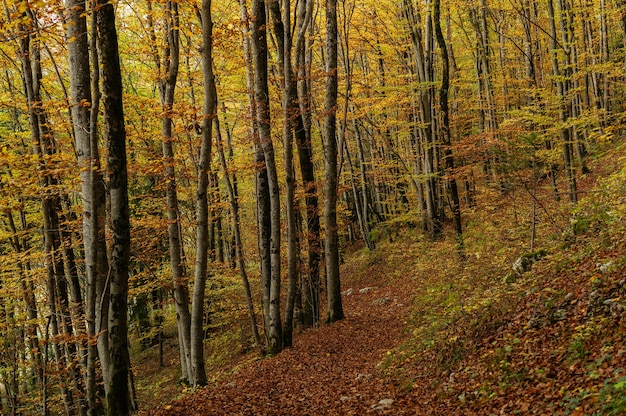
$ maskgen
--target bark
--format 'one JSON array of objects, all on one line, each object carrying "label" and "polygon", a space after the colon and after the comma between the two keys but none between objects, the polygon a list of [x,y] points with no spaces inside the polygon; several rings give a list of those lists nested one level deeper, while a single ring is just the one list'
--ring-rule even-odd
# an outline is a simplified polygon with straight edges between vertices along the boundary
[{"label": "bark", "polygon": [[[92,7],[92,21],[90,37],[90,57],[92,69],[91,89],[92,101],[90,111],[90,144],[93,181],[93,227],[91,231],[95,239],[94,247],[95,251],[95,267],[96,271],[95,282],[90,286],[88,281],[88,296],[92,296],[95,287],[95,299],[93,303],[93,315],[95,330],[94,336],[97,337],[97,350],[102,376],[104,382],[105,396],[109,385],[109,368],[108,315],[110,295],[110,287],[108,283],[109,268],[105,229],[106,217],[106,192],[104,179],[100,163],[98,125],[101,95],[100,86],[99,56],[97,42],[96,7]],[[92,0],[92,6],[95,5],[96,0]],[[92,300],[87,300],[89,306]]]},{"label": "bark", "polygon": [[204,102],[201,146],[198,169],[198,180],[196,196],[196,255],[191,328],[191,356],[194,386],[202,386],[207,384],[206,370],[204,364],[204,333],[203,329],[205,290],[208,268],[208,227],[209,217],[207,192],[211,170],[211,146],[213,123],[215,117],[217,101],[217,96],[213,71],[212,42],[212,35],[213,25],[211,13],[211,0],[203,0],[201,8],[202,38],[202,61],[204,88]]},{"label": "bark", "polygon": [[298,1],[298,18],[299,26],[294,49],[295,59],[295,69],[297,73],[297,95],[299,111],[296,120],[296,143],[305,197],[307,226],[307,243],[308,247],[307,276],[304,280],[301,290],[304,304],[303,315],[303,323],[304,327],[316,326],[319,322],[320,316],[320,281],[319,266],[321,254],[321,242],[317,187],[315,179],[311,141],[311,100],[309,96],[308,81],[309,75],[306,62],[307,46],[306,33],[311,24],[313,0]]},{"label": "bark", "polygon": [[[95,182],[102,179],[98,170],[98,162],[92,153],[91,134],[91,110],[92,104],[89,43],[86,16],[86,5],[84,0],[68,0],[66,4],[67,10],[67,29],[71,99],[70,104],[78,159],[81,166],[80,172],[83,201],[83,240],[86,282],[86,312],[87,334],[90,341],[96,338],[95,308],[96,304],[96,282],[99,277],[98,272],[98,219],[95,195]],[[97,379],[96,369],[97,343],[89,342],[87,347],[86,382],[88,413],[93,416],[101,411],[96,387]]]},{"label": "bark", "polygon": [[270,128],[270,117],[267,56],[267,37],[264,1],[254,0],[252,4],[252,13],[255,17],[252,26],[252,55],[254,59],[254,88],[256,108],[256,116],[258,132],[258,140],[264,156],[264,166],[259,167],[267,172],[270,230],[269,239],[264,240],[259,244],[262,246],[269,245],[270,271],[268,317],[269,319],[267,331],[268,345],[268,353],[275,354],[282,350],[282,329],[280,311],[280,272],[281,268],[280,257],[280,243],[281,239],[279,185]]},{"label": "bark", "polygon": [[298,267],[297,232],[295,201],[295,173],[293,163],[293,142],[296,125],[295,120],[299,115],[295,85],[293,79],[291,54],[292,50],[291,25],[291,0],[283,0],[284,31],[283,36],[283,118],[284,163],[286,188],[285,200],[287,223],[287,269],[288,287],[283,332],[283,347],[291,347],[293,342],[293,322],[297,287],[298,283]]},{"label": "bark", "polygon": [[223,178],[227,189],[231,211],[233,218],[233,230],[235,242],[235,247],[237,263],[244,288],[251,328],[257,348],[262,352],[262,347],[261,340],[258,329],[251,288],[247,274],[243,249],[240,227],[239,204],[235,186],[236,182],[230,178],[226,162],[226,158],[224,152],[218,118],[216,118],[216,133],[217,137],[216,142],[220,161],[223,173]]},{"label": "bark", "polygon": [[450,79],[449,56],[446,42],[441,29],[440,6],[440,0],[434,0],[433,7],[433,16],[436,38],[441,52],[442,70],[442,81],[439,93],[440,108],[442,113],[441,134],[442,143],[444,147],[444,157],[446,170],[449,176],[448,183],[449,192],[451,196],[454,221],[456,234],[459,250],[462,254],[462,225],[461,218],[460,203],[457,184],[454,171],[455,167],[452,153],[450,133],[449,106],[448,101],[450,85]]},{"label": "bark", "polygon": [[[158,82],[162,111],[161,124],[162,146],[165,179],[167,184],[165,193],[168,219],[168,235],[170,262],[172,273],[173,290],[177,321],[181,366],[181,378],[186,382],[192,383],[193,373],[191,355],[191,314],[189,308],[189,290],[187,284],[187,278],[178,203],[178,194],[173,143],[174,139],[172,129],[172,110],[174,102],[174,96],[179,67],[179,39],[178,2],[167,1],[166,6],[168,13],[165,19],[166,27],[166,45],[164,49],[163,64],[156,48],[156,36],[151,13],[148,14],[148,24],[151,29],[153,59],[158,72],[163,65],[166,71],[164,77]],[[150,10],[152,2],[147,2]]]},{"label": "bark", "polygon": [[109,279],[110,291],[109,322],[108,326],[110,369],[107,394],[107,410],[109,415],[123,416],[131,413],[129,384],[130,362],[128,348],[128,334],[127,311],[130,246],[130,235],[126,146],[126,138],[123,107],[122,86],[114,6],[104,0],[99,0],[99,8],[96,13],[98,33],[98,48],[100,53],[104,101],[104,115],[105,135],[108,145],[107,163],[109,175],[110,212],[112,236]]},{"label": "bark", "polygon": [[261,277],[261,296],[266,343],[268,347],[268,336],[270,324],[269,308],[271,273],[271,261],[268,241],[271,227],[268,178],[265,166],[265,158],[259,142],[258,130],[257,109],[254,87],[254,72],[252,54],[252,34],[245,0],[240,0],[241,17],[243,24],[243,44],[249,107],[249,116],[250,124],[249,133],[254,143],[255,181],[256,215],[258,232],[257,239]]},{"label": "bark", "polygon": [[337,4],[337,0],[326,0],[325,6],[326,14],[326,93],[324,109],[324,155],[325,177],[324,195],[325,245],[326,273],[328,310],[327,322],[333,322],[343,319],[344,315],[341,296],[339,266],[339,249],[337,215],[338,177],[338,149],[336,135],[336,120],[338,85],[337,62],[338,51]]}]

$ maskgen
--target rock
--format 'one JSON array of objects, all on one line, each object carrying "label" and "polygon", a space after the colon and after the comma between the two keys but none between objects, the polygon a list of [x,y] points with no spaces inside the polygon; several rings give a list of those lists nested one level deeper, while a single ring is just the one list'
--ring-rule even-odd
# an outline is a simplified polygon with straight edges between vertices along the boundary
[{"label": "rock", "polygon": [[526,257],[525,256],[521,256],[514,263],[513,262],[512,269],[515,274],[515,275],[520,276],[524,273],[530,270],[530,269],[532,265],[532,261]]},{"label": "rock", "polygon": [[375,305],[383,305],[388,303],[392,300],[384,296],[384,298],[380,298],[373,301],[372,304]]},{"label": "rock", "polygon": [[564,320],[566,316],[566,310],[564,309],[557,309],[554,313],[553,320],[556,321]]},{"label": "rock", "polygon": [[603,273],[607,273],[612,271],[613,269],[614,264],[613,261],[609,261],[604,263],[599,263],[598,266],[599,270]]},{"label": "rock", "polygon": [[359,290],[359,293],[364,294],[369,292],[377,288],[375,287],[366,287]]},{"label": "rock", "polygon": [[603,300],[603,304],[607,306],[612,306],[616,304],[616,299],[608,298],[610,299],[607,299]]},{"label": "rock", "polygon": [[370,406],[373,410],[380,411],[391,409],[392,405],[395,401],[392,399],[382,399],[375,405]]},{"label": "rock", "polygon": [[518,272],[515,271],[516,269],[517,260],[512,267],[513,271],[507,273],[502,280],[504,284],[511,284],[515,282],[517,278],[518,276],[519,278]]},{"label": "rock", "polygon": [[516,260],[512,266],[512,271],[519,277],[524,273],[530,270],[533,264],[541,259],[546,256],[547,252],[544,250],[540,250],[530,253],[526,253],[522,255]]},{"label": "rock", "polygon": [[343,295],[348,296],[352,295],[354,292],[355,291],[351,288],[348,289],[342,292]]}]

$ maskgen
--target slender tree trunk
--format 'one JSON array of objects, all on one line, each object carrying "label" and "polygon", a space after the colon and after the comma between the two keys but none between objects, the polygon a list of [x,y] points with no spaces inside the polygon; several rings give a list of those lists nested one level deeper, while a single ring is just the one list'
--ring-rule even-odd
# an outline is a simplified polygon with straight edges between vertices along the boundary
[{"label": "slender tree trunk", "polygon": [[198,180],[196,196],[196,218],[197,222],[196,235],[196,255],[191,327],[191,355],[193,375],[192,384],[202,386],[207,384],[206,370],[204,364],[204,333],[203,329],[205,290],[208,269],[208,225],[209,219],[207,190],[211,171],[211,147],[213,124],[216,112],[217,96],[213,72],[212,37],[213,24],[211,13],[211,0],[203,0],[200,13],[202,26],[202,63],[204,86],[204,102],[201,146],[198,169]]},{"label": "slender tree trunk", "polygon": [[442,114],[441,133],[442,143],[444,147],[444,157],[447,174],[449,175],[448,184],[449,191],[452,202],[452,206],[456,235],[458,242],[459,252],[462,253],[463,244],[462,239],[462,226],[459,195],[454,171],[455,167],[451,148],[450,127],[448,98],[449,96],[450,83],[449,74],[450,74],[448,49],[441,29],[440,8],[440,0],[434,0],[433,7],[433,16],[435,31],[435,35],[441,51],[442,71],[442,82],[439,93],[440,108]]},{"label": "slender tree trunk", "polygon": [[[93,335],[97,340],[97,354],[104,383],[105,395],[109,385],[109,357],[108,316],[110,296],[108,255],[106,241],[105,225],[106,221],[106,189],[100,162],[98,126],[98,117],[100,110],[101,91],[100,86],[99,55],[97,43],[96,5],[98,0],[91,0],[92,10],[92,22],[89,43],[91,65],[92,69],[91,88],[92,101],[90,109],[90,149],[91,153],[93,194],[93,228],[91,232],[95,239],[94,247],[95,251],[95,281],[87,284],[87,296],[95,296],[95,299],[87,301],[89,307],[93,307],[93,312],[87,311],[88,319],[93,318],[95,331]],[[91,354],[95,355],[96,351],[91,350]],[[100,402],[104,402],[104,398],[100,398]]]},{"label": "slender tree trunk", "polygon": [[[191,354],[191,314],[189,308],[190,303],[179,212],[174,150],[173,143],[174,139],[172,129],[172,110],[174,102],[174,96],[179,66],[179,35],[178,2],[166,1],[166,8],[168,12],[165,18],[166,28],[166,46],[164,50],[164,64],[166,71],[164,78],[159,80],[159,86],[162,111],[161,125],[162,149],[166,182],[166,201],[168,220],[168,232],[170,263],[172,271],[173,290],[177,322],[181,364],[182,379],[193,384],[193,374]],[[156,46],[156,38],[151,13],[148,13],[148,24],[151,29],[152,47],[153,58],[158,71],[162,66],[160,57]],[[151,1],[147,6],[151,11]]]},{"label": "slender tree trunk", "polygon": [[108,381],[107,400],[109,415],[123,416],[131,413],[129,385],[130,361],[128,347],[128,334],[127,311],[130,247],[130,234],[126,148],[126,140],[123,105],[122,86],[114,6],[104,0],[99,0],[99,8],[97,12],[98,44],[101,62],[104,102],[104,120],[108,149],[107,163],[109,172],[109,184],[112,240],[111,247],[110,278],[109,337],[110,376]]},{"label": "slender tree trunk", "polygon": [[294,49],[295,59],[295,69],[297,73],[297,92],[299,115],[296,119],[296,143],[300,165],[300,169],[305,195],[307,227],[308,260],[307,265],[307,276],[303,281],[301,291],[304,303],[303,318],[304,327],[316,326],[319,322],[320,316],[320,279],[319,268],[321,253],[321,243],[317,188],[315,180],[311,140],[311,101],[309,96],[308,81],[309,75],[306,62],[307,46],[306,33],[311,24],[313,9],[313,0],[298,1],[298,18],[299,26]]},{"label": "slender tree trunk", "polygon": [[[375,249],[375,244],[371,237],[368,209],[370,202],[368,187],[368,180],[366,172],[365,156],[362,139],[360,132],[357,128],[356,121],[353,116],[354,135],[356,140],[359,159],[360,187],[358,192],[355,184],[352,161],[349,160],[350,169],[352,174],[351,179],[353,190],[355,207],[363,240],[366,246],[370,251]],[[344,16],[343,23],[343,31],[341,52],[342,62],[345,74],[345,83],[343,113],[342,122],[339,131],[339,146],[338,151],[341,158],[344,148],[347,159],[349,157],[349,151],[346,139],[346,132],[348,121],[348,110],[350,106],[352,86],[352,67],[350,59],[349,36],[349,18]],[[339,164],[341,170],[342,161]],[[344,4],[344,15],[346,13]]]},{"label": "slender tree trunk", "polygon": [[338,88],[337,60],[338,54],[337,0],[326,0],[325,6],[326,14],[326,94],[324,110],[324,157],[325,175],[324,198],[325,246],[327,293],[328,310],[327,322],[334,322],[344,318],[344,314],[341,296],[339,265],[339,249],[337,215],[338,177],[338,150],[336,134],[336,119]]},{"label": "slender tree trunk", "polygon": [[299,115],[295,85],[292,79],[292,59],[291,55],[292,49],[291,26],[291,0],[283,0],[283,16],[284,20],[283,29],[283,115],[284,119],[283,132],[285,175],[286,186],[285,199],[287,222],[287,270],[288,286],[283,331],[283,347],[291,347],[293,342],[293,323],[298,277],[297,229],[295,203],[295,173],[293,163],[293,141],[296,124],[295,120]]},{"label": "slender tree trunk", "polygon": [[224,152],[218,118],[216,118],[216,143],[223,174],[224,181],[227,189],[233,220],[233,229],[237,262],[245,292],[249,318],[252,332],[255,340],[256,346],[263,353],[261,340],[258,329],[251,288],[247,274],[240,229],[239,204],[234,184],[229,175]]},{"label": "slender tree trunk", "polygon": [[252,51],[253,36],[259,36],[251,32],[249,17],[245,0],[240,0],[241,19],[243,23],[243,44],[247,86],[248,94],[250,127],[249,131],[254,143],[255,181],[256,216],[258,228],[257,239],[261,277],[261,301],[262,305],[266,348],[269,344],[268,336],[270,325],[269,307],[271,274],[271,263],[269,243],[271,223],[270,216],[269,191],[267,172],[265,168],[265,158],[259,142],[256,95],[255,91],[254,68]]},{"label": "slender tree trunk", "polygon": [[[282,329],[280,311],[280,272],[281,268],[280,257],[280,243],[281,239],[279,187],[270,127],[270,116],[267,59],[267,37],[264,0],[253,0],[252,11],[254,18],[251,31],[252,37],[252,55],[254,59],[254,82],[258,139],[263,152],[264,164],[261,168],[267,172],[267,182],[269,205],[269,215],[270,229],[269,238],[260,242],[261,246],[269,245],[270,268],[269,297],[267,306],[269,322],[266,328],[268,341],[268,353],[275,354],[282,350]],[[265,207],[265,201],[260,201],[259,206]]]},{"label": "slender tree trunk", "polygon": [[[86,311],[87,333],[89,340],[95,339],[96,335],[95,309],[96,303],[96,282],[98,278],[98,223],[99,219],[96,210],[95,189],[95,180],[102,180],[101,176],[97,169],[98,163],[92,153],[91,138],[91,110],[92,104],[89,44],[86,16],[86,5],[85,0],[68,0],[66,4],[68,15],[67,31],[70,77],[70,85],[71,97],[70,108],[74,125],[74,134],[78,159],[82,167],[80,171],[83,200],[83,240],[85,263],[85,272],[87,284],[86,295]],[[96,367],[97,348],[95,343],[89,341],[87,349],[87,369],[86,384],[88,411],[89,415],[96,415],[101,411],[98,399],[96,384],[97,380]]]},{"label": "slender tree trunk", "polygon": [[[363,235],[363,239],[367,247],[370,251],[374,250],[376,246],[370,234],[371,234],[368,205],[370,205],[370,199],[368,189],[368,178],[366,164],[365,154],[363,146],[363,141],[359,129],[358,129],[355,120],[355,135],[357,144],[357,148],[359,160],[360,192],[360,199],[355,192],[355,202],[360,208],[360,212],[361,230]],[[347,151],[347,143],[346,145],[346,153]]]},{"label": "slender tree trunk", "polygon": [[[565,102],[569,89],[569,81],[568,74],[562,74],[557,54],[559,49],[563,49],[563,45],[559,48],[557,41],[556,19],[553,0],[548,0],[548,9],[550,29],[550,39],[552,54],[552,69],[556,84],[559,101],[559,120],[562,125],[560,129],[561,140],[563,148],[564,167],[568,184],[568,193],[570,202],[574,203],[577,201],[576,180],[573,170],[572,162],[571,129],[565,125],[569,118],[568,107]],[[563,6],[559,0],[560,10],[563,14]],[[564,54],[569,57],[569,51],[563,50]],[[561,16],[562,20],[567,17]],[[564,25],[563,20],[560,25]],[[567,38],[561,40],[564,42]],[[565,28],[561,27],[562,31]]]},{"label": "slender tree trunk", "polygon": [[425,33],[421,33],[422,17],[414,10],[412,1],[404,0],[403,5],[403,10],[409,25],[418,83],[425,85],[417,88],[418,98],[417,97],[419,120],[421,126],[418,130],[419,134],[418,148],[416,153],[419,160],[418,164],[424,177],[421,186],[424,216],[422,223],[433,239],[441,233],[441,224],[439,216],[438,179],[439,172],[437,162],[439,149],[436,140],[436,129],[434,113],[434,69],[432,60],[433,42],[431,11],[426,16],[423,24]]}]

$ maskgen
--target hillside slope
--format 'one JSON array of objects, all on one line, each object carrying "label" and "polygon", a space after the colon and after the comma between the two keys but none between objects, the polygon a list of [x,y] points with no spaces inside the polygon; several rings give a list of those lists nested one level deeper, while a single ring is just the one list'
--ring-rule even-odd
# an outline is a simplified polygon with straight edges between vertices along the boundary
[{"label": "hillside slope", "polygon": [[[279,415],[364,414],[368,413],[465,415],[514,414],[580,414],[617,415],[626,413],[626,231],[626,147],[621,142],[590,164],[592,171],[581,185],[583,199],[574,211],[555,202],[547,191],[534,199],[522,191],[500,195],[486,189],[479,197],[480,211],[465,213],[464,257],[460,256],[452,236],[432,243],[415,230],[404,230],[391,241],[380,241],[376,251],[357,250],[347,255],[343,270],[346,320],[298,335],[294,347],[277,356],[247,364],[218,383],[147,413],[151,415]],[[528,271],[513,272],[510,267],[524,254],[536,261]],[[529,245],[532,222],[537,228],[531,251]],[[535,203],[535,216],[528,214]]]}]

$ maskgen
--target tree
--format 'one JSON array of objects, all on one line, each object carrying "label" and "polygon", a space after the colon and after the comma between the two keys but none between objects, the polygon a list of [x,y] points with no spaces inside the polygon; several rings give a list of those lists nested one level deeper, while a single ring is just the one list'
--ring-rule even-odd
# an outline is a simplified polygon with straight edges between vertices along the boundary
[{"label": "tree", "polygon": [[211,0],[203,0],[200,13],[202,26],[202,61],[204,85],[204,104],[202,130],[202,138],[198,169],[198,180],[196,196],[196,219],[197,223],[196,244],[196,261],[192,307],[191,336],[192,385],[206,385],[207,381],[204,363],[204,329],[203,331],[205,290],[207,275],[208,251],[208,223],[209,219],[207,191],[209,182],[213,121],[216,115],[217,95],[213,73],[212,38],[213,24],[211,14]]},{"label": "tree", "polygon": [[[317,187],[314,173],[311,131],[312,106],[309,87],[310,79],[310,69],[307,63],[307,56],[311,53],[309,37],[306,33],[312,28],[313,0],[298,1],[297,12],[298,27],[294,49],[294,65],[297,76],[291,78],[296,82],[297,96],[297,107],[291,111],[296,111],[295,118],[295,133],[302,184],[305,194],[308,256],[307,267],[307,276],[302,280],[301,289],[304,304],[303,315],[303,323],[304,327],[316,326],[319,322],[320,316],[320,274],[321,242]],[[295,106],[296,102],[292,96],[289,103]]]},{"label": "tree", "polygon": [[261,192],[257,197],[257,203],[260,227],[262,231],[259,243],[261,251],[266,253],[269,257],[270,270],[268,276],[270,280],[263,283],[269,290],[264,297],[264,304],[268,353],[275,354],[281,351],[283,347],[280,303],[281,271],[280,245],[281,239],[280,216],[280,202],[278,178],[271,135],[270,112],[267,59],[267,36],[264,0],[252,0],[252,13],[254,17],[251,30],[251,50],[254,63],[253,68],[255,104],[256,108],[256,125],[258,132],[258,142],[263,155],[263,159],[257,156],[258,169],[265,172],[267,180],[267,189],[259,182],[257,192]]},{"label": "tree", "polygon": [[[158,83],[162,110],[161,123],[162,149],[165,177],[167,185],[165,192],[168,224],[169,252],[178,330],[182,379],[192,383],[193,373],[191,354],[191,314],[189,308],[190,299],[185,266],[185,260],[181,229],[175,163],[173,141],[172,120],[174,99],[180,60],[178,2],[167,1],[166,6],[165,26],[166,32],[166,43],[164,47],[164,63],[162,64],[155,42],[156,38],[151,14],[148,15],[148,22],[152,31],[151,36],[153,44],[152,53],[156,68],[159,73]],[[160,73],[163,66],[166,74],[162,77]],[[147,7],[151,7],[150,1]]]},{"label": "tree", "polygon": [[423,24],[421,15],[414,7],[412,1],[403,1],[403,11],[408,23],[412,47],[412,57],[418,84],[415,105],[419,122],[417,148],[418,161],[423,178],[419,193],[422,207],[422,224],[433,238],[439,235],[441,231],[441,210],[439,198],[439,147],[437,141],[437,131],[435,107],[433,52],[433,32],[431,10],[427,11]]},{"label": "tree", "polygon": [[283,0],[283,11],[284,21],[282,37],[283,41],[282,59],[283,63],[283,133],[285,180],[286,184],[285,199],[287,223],[287,266],[288,288],[284,320],[283,334],[283,346],[288,347],[292,346],[293,340],[293,322],[298,282],[297,224],[296,219],[295,190],[296,186],[293,153],[293,142],[296,131],[296,120],[299,116],[299,110],[297,103],[296,85],[293,79],[292,56],[291,7],[291,0]]},{"label": "tree", "polygon": [[328,311],[327,322],[334,322],[344,318],[340,286],[339,261],[339,249],[337,215],[338,173],[338,167],[337,163],[338,151],[336,136],[336,120],[338,85],[337,60],[338,52],[337,4],[336,0],[325,0],[326,17],[326,94],[324,108],[324,157],[325,175],[324,198],[325,244],[326,275]]},{"label": "tree", "polygon": [[[56,152],[53,133],[48,122],[48,114],[42,103],[41,91],[42,87],[41,47],[37,17],[31,9],[26,8],[22,14],[22,19],[18,25],[20,33],[20,57],[22,65],[22,76],[29,116],[31,140],[36,161],[40,184],[43,190],[41,199],[44,230],[44,249],[46,257],[47,292],[50,302],[50,326],[54,337],[63,334],[67,337],[64,343],[53,342],[53,350],[59,371],[68,365],[72,367],[73,361],[77,355],[77,349],[73,335],[73,326],[69,310],[68,281],[76,283],[75,267],[72,249],[67,247],[67,233],[62,230],[60,225],[64,219],[62,204],[63,194],[55,189],[59,186],[60,180],[55,171],[52,159]],[[83,379],[77,367],[72,373],[74,395],[67,379],[68,374],[59,373],[65,409],[67,413],[72,413],[75,404],[81,412],[87,413],[82,399]]]},{"label": "tree", "polygon": [[442,71],[442,81],[439,94],[440,107],[442,120],[441,127],[441,134],[444,151],[445,165],[448,175],[450,175],[448,188],[452,202],[452,206],[455,228],[460,249],[462,249],[462,226],[461,219],[460,204],[457,185],[454,171],[455,167],[451,147],[450,131],[449,108],[448,100],[450,85],[450,80],[449,57],[446,42],[441,27],[440,0],[434,0],[433,7],[433,16],[435,31],[435,35],[441,51]]},{"label": "tree", "polygon": [[222,139],[219,123],[219,120],[216,116],[216,141],[219,158],[223,173],[223,178],[227,189],[233,220],[233,230],[235,243],[236,259],[245,292],[251,328],[255,341],[257,347],[262,354],[263,348],[261,343],[254,306],[251,287],[249,282],[244,255],[241,233],[239,210],[239,204],[235,178],[231,180],[227,167],[225,153],[223,148]]},{"label": "tree", "polygon": [[130,241],[130,233],[125,125],[124,120],[122,81],[118,47],[115,12],[113,5],[105,0],[99,0],[96,18],[104,100],[104,118],[105,136],[108,147],[107,165],[109,173],[110,217],[112,236],[109,279],[110,289],[109,323],[108,327],[110,367],[107,394],[107,411],[109,415],[123,416],[131,414],[131,398],[129,388],[130,361],[128,349],[128,327],[127,318]]},{"label": "tree", "polygon": [[[96,324],[97,299],[99,299],[97,287],[103,286],[106,278],[102,271],[106,264],[101,264],[106,257],[104,244],[100,244],[104,218],[103,178],[100,169],[97,135],[95,123],[92,123],[92,108],[96,109],[93,119],[97,120],[97,105],[92,102],[92,83],[90,65],[90,52],[87,25],[86,4],[84,0],[67,0],[67,29],[71,98],[70,109],[72,116],[78,158],[81,165],[81,188],[83,199],[83,239],[86,281],[86,310],[87,332],[90,340],[87,353],[87,365],[86,386],[89,415],[99,414],[99,401],[97,395],[97,375],[96,370],[97,344],[92,341],[99,337]],[[108,359],[101,353],[102,373],[106,375],[108,371]],[[96,72],[98,66],[96,61]]]},{"label": "tree", "polygon": [[[561,34],[562,38],[560,43],[558,42],[556,25],[557,19],[552,0],[548,0],[548,13],[549,17],[552,61],[552,70],[555,81],[559,101],[558,106],[559,107],[560,135],[562,143],[564,167],[568,185],[568,195],[571,203],[577,203],[577,190],[575,173],[572,158],[572,128],[566,125],[570,117],[571,107],[567,104],[568,97],[571,87],[571,70],[572,72],[571,49],[572,45],[569,30],[569,24],[570,12],[563,1],[559,1]],[[565,69],[562,72],[559,62],[557,52],[562,49],[565,61],[563,65]]]}]

